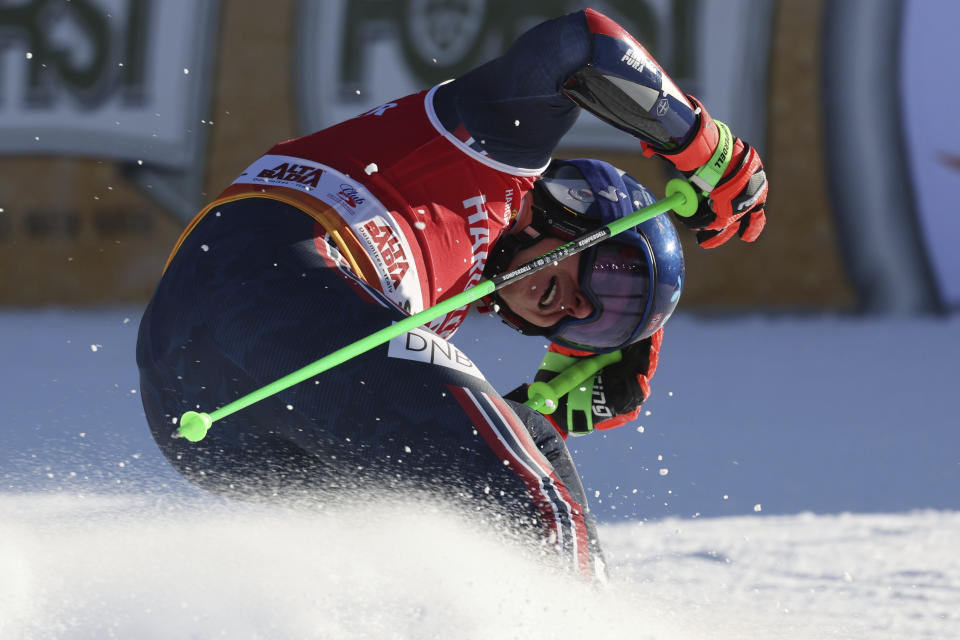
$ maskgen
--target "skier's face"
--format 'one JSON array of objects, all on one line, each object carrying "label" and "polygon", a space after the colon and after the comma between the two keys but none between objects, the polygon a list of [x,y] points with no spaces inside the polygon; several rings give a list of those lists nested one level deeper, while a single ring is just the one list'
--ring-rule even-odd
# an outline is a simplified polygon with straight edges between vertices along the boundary
[{"label": "skier's face", "polygon": [[[511,310],[533,325],[540,327],[549,327],[568,317],[583,318],[593,313],[593,307],[579,287],[578,270],[580,255],[577,254],[545,268],[501,289],[498,293]],[[533,245],[518,252],[511,261],[508,270],[516,267],[564,244],[562,239],[546,237]]]}]

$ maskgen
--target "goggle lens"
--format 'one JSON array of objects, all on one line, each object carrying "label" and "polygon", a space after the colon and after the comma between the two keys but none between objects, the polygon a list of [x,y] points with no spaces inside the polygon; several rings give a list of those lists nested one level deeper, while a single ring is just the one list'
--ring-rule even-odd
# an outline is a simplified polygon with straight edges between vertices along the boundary
[{"label": "goggle lens", "polygon": [[644,319],[650,293],[650,274],[647,260],[640,248],[616,243],[606,243],[597,247],[592,265],[581,279],[581,289],[590,300],[595,310],[589,317],[582,319],[572,319],[563,323],[552,336],[572,346],[581,345],[590,350],[618,347],[628,342],[636,335]]}]

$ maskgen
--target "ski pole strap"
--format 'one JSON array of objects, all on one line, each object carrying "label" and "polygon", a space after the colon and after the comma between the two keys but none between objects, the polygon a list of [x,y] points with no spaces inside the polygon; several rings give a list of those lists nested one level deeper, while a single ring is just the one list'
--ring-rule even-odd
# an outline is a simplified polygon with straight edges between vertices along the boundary
[{"label": "ski pole strap", "polygon": [[[610,352],[586,358],[578,358],[574,364],[564,369],[555,377],[549,381],[541,381],[533,382],[528,388],[528,399],[525,405],[544,414],[550,414],[557,410],[559,403],[560,397],[588,383],[592,386],[591,378],[602,369],[610,364],[618,362],[622,359],[621,350]],[[589,415],[590,409],[587,405],[586,410]]]},{"label": "ski pole strap", "polygon": [[722,178],[731,161],[733,146],[733,137],[728,125],[718,120],[713,120],[719,134],[718,145],[708,162],[693,173],[689,180],[702,190],[704,194],[709,194]]}]

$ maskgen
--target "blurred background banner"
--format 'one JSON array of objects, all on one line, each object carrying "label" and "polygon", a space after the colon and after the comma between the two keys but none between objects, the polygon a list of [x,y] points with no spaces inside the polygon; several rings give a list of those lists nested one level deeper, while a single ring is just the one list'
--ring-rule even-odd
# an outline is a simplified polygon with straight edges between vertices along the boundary
[{"label": "blurred background banner", "polygon": [[[179,231],[198,209],[275,142],[311,132],[456,75],[500,53],[520,33],[539,21],[587,6],[587,2],[474,0],[276,0],[267,4],[248,0],[0,0],[0,307],[145,303]],[[626,25],[684,89],[704,100],[712,113],[761,150],[771,183],[768,229],[754,247],[735,243],[707,253],[688,244],[688,285],[681,309],[692,311],[816,311],[929,312],[960,307],[960,267],[949,245],[960,224],[951,205],[960,180],[960,134],[939,115],[960,107],[960,89],[940,69],[959,47],[945,30],[960,18],[956,3],[914,0],[828,2],[804,0],[625,0],[588,3]],[[632,173],[659,192],[668,175],[663,163],[643,159],[634,140],[584,114],[556,155],[601,157]]]}]

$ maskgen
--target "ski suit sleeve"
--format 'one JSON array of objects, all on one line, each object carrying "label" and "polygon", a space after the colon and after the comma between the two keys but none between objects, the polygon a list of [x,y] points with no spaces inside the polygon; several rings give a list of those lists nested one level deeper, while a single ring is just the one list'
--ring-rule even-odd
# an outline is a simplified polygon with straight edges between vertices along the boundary
[{"label": "ski suit sleeve", "polygon": [[700,101],[682,92],[638,41],[616,22],[594,10],[588,9],[544,22],[521,35],[505,54],[438,88],[433,104],[442,126],[462,139],[471,139],[475,149],[499,162],[522,168],[544,168],[563,135],[571,128],[581,107],[615,127],[637,138],[645,156],[660,155],[686,174],[708,197],[695,217],[680,219],[698,232],[698,242],[709,249],[720,245],[736,234],[746,241],[755,241],[765,225],[766,177],[758,152],[742,139],[734,137],[726,125],[712,119]]},{"label": "ski suit sleeve", "polygon": [[732,134],[724,123],[713,120],[699,100],[681,92],[645,49],[619,25],[602,14],[588,9],[584,11],[592,41],[590,62],[573,73],[564,84],[563,91],[579,105],[610,124],[638,138],[645,156],[658,155],[669,161],[707,196],[694,216],[679,218],[684,224],[697,231],[698,243],[707,249],[720,246],[735,235],[748,242],[754,241],[765,226],[765,204],[768,186],[763,164],[756,149]]},{"label": "ski suit sleeve", "polygon": [[[513,166],[544,167],[559,141],[575,122],[581,106],[616,127],[640,139],[644,148],[657,152],[675,151],[689,142],[699,124],[694,106],[637,42],[615,22],[595,11],[588,9],[543,22],[521,35],[504,54],[438,88],[434,105],[442,125],[452,133],[462,126],[490,157]],[[608,69],[616,66],[616,78]]]},{"label": "ski suit sleeve", "polygon": [[517,167],[530,168],[545,167],[561,138],[575,122],[580,109],[562,90],[563,83],[589,60],[591,45],[589,33],[583,11],[541,23],[520,36],[504,54],[441,86],[436,93],[433,104],[440,122],[451,133],[462,126],[480,146],[483,153],[498,161]]}]

